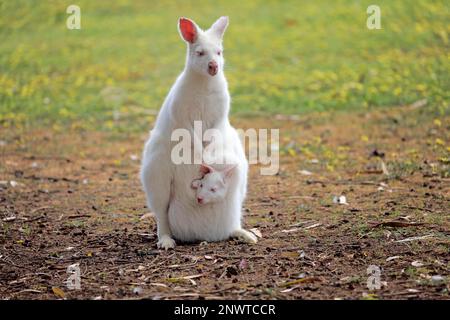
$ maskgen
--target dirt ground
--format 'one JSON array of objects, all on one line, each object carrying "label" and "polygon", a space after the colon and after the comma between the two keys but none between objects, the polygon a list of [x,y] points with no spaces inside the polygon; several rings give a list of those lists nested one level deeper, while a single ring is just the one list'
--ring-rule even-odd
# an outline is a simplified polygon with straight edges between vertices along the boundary
[{"label": "dirt ground", "polygon": [[[238,128],[280,128],[280,172],[274,176],[261,176],[258,165],[251,166],[249,189],[244,211],[244,226],[258,229],[262,236],[255,246],[232,240],[216,243],[179,244],[175,250],[163,251],[156,248],[156,223],[148,214],[138,176],[141,150],[147,136],[146,127],[141,134],[73,131],[64,133],[41,129],[20,131],[1,129],[0,196],[0,298],[5,299],[365,299],[449,299],[450,279],[450,184],[448,160],[450,123],[448,117],[438,120],[427,115],[427,111],[408,106],[361,113],[320,113],[303,116],[281,116],[266,118],[240,117],[231,121]],[[65,284],[68,265],[79,263],[81,270],[81,290],[69,290]],[[371,264],[380,267],[380,289],[369,290],[367,269]],[[333,203],[333,196],[345,195],[347,204]]]}]

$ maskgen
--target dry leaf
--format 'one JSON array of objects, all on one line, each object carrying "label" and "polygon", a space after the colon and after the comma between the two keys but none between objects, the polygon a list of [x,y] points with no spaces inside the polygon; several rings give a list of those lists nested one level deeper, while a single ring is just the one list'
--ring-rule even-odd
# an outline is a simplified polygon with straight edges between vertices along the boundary
[{"label": "dry leaf", "polygon": [[297,259],[298,258],[300,254],[298,252],[292,251],[294,252],[282,252],[281,255],[282,257],[289,258],[293,258]]},{"label": "dry leaf", "polygon": [[426,106],[428,102],[429,101],[425,98],[426,99],[422,99],[415,102],[410,105],[411,108],[414,109],[420,108]]},{"label": "dry leaf", "polygon": [[423,265],[425,264],[420,261],[416,260],[417,261],[414,261],[410,264],[415,267],[420,267],[425,266]]},{"label": "dry leaf", "polygon": [[254,234],[259,238],[262,238],[262,234],[257,228],[253,228],[248,230],[250,231]]},{"label": "dry leaf", "polygon": [[54,294],[58,297],[62,299],[65,299],[65,294],[63,290],[57,287],[52,287],[52,290]]},{"label": "dry leaf", "polygon": [[148,212],[150,213],[146,213],[140,217],[140,220],[151,219],[155,217],[155,214],[152,212]]},{"label": "dry leaf", "polygon": [[393,261],[391,260],[397,259],[402,257],[400,256],[390,256],[392,257],[388,257],[386,260],[386,262]]},{"label": "dry leaf", "polygon": [[198,284],[192,279],[188,279],[191,283],[191,284],[195,286]]}]

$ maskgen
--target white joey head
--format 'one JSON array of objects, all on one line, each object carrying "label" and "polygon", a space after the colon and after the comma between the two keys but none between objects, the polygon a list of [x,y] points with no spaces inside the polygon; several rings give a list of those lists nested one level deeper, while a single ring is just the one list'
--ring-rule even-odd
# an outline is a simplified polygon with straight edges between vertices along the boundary
[{"label": "white joey head", "polygon": [[196,199],[197,203],[201,205],[211,203],[215,203],[219,202],[225,198],[228,190],[229,183],[228,183],[233,174],[234,170],[237,166],[237,164],[230,164],[219,170],[216,169],[211,166],[205,164],[201,164],[200,171],[203,176],[201,179],[197,179],[192,182],[191,187],[196,190]]},{"label": "white joey head", "polygon": [[228,24],[228,17],[219,17],[219,19],[206,31],[201,30],[194,21],[183,17],[179,19],[178,27],[181,37],[188,45],[188,50],[186,67],[191,69],[202,75],[209,76],[214,76],[223,71],[224,62],[223,53],[222,39]]}]

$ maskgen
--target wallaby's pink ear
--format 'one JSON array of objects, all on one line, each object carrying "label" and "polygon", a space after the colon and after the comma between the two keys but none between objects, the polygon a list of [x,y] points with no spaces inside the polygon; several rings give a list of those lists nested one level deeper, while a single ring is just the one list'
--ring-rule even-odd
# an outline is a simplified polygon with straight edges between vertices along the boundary
[{"label": "wallaby's pink ear", "polygon": [[228,25],[228,22],[229,20],[227,16],[222,16],[212,25],[210,29],[212,33],[216,35],[219,39],[222,39],[226,29]]},{"label": "wallaby's pink ear", "polygon": [[223,171],[224,177],[226,178],[230,178],[233,174],[234,170],[237,166],[237,164],[230,164],[232,165],[227,165]]},{"label": "wallaby's pink ear", "polygon": [[192,189],[198,189],[199,185],[200,185],[200,181],[202,180],[199,179],[195,179],[197,180],[192,181],[191,186]]},{"label": "wallaby's pink ear", "polygon": [[200,172],[204,175],[205,175],[214,171],[214,169],[212,167],[205,164],[201,164],[200,168]]},{"label": "wallaby's pink ear", "polygon": [[198,33],[197,27],[194,22],[186,18],[183,17],[179,19],[179,30],[181,35],[184,40],[190,43],[194,43],[197,39]]}]

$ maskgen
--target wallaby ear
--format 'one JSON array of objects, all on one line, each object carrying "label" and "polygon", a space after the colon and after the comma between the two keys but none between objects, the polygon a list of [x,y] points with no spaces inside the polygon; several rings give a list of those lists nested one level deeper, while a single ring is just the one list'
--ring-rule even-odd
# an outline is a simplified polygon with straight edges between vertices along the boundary
[{"label": "wallaby ear", "polygon": [[223,171],[224,178],[230,178],[233,174],[234,170],[237,166],[237,164],[230,164],[232,165],[227,165]]},{"label": "wallaby ear", "polygon": [[204,175],[205,175],[214,171],[214,169],[212,167],[205,164],[201,164],[200,168],[200,172]]},{"label": "wallaby ear", "polygon": [[228,25],[228,22],[229,20],[227,16],[222,16],[211,26],[210,31],[216,36],[220,39],[222,39]]},{"label": "wallaby ear", "polygon": [[193,43],[197,40],[198,34],[198,28],[196,24],[192,21],[186,18],[182,17],[179,20],[178,28],[179,26],[179,31],[182,37],[186,42]]},{"label": "wallaby ear", "polygon": [[200,187],[200,181],[202,180],[198,179],[195,179],[197,180],[193,180],[191,184],[191,188],[194,189],[198,189],[199,185]]}]

